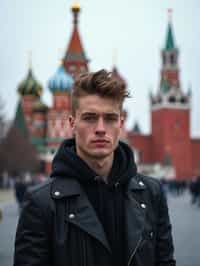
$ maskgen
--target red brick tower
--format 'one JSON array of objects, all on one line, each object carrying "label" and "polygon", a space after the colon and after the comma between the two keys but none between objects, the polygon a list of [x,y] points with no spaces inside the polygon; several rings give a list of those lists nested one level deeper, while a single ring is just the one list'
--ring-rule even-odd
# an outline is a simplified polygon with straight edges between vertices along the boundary
[{"label": "red brick tower", "polygon": [[70,112],[70,97],[73,83],[73,79],[71,75],[65,71],[63,64],[61,63],[56,72],[49,80],[48,85],[53,97],[53,106],[49,110],[47,116],[47,146],[52,149],[50,150],[54,153],[64,138],[71,136],[71,132],[67,122],[68,116]]},{"label": "red brick tower", "polygon": [[179,77],[179,67],[178,60],[179,52],[175,44],[173,35],[171,18],[169,13],[169,20],[167,33],[165,46],[162,52],[162,64],[160,85],[156,96],[151,96],[152,139],[153,161],[163,163],[170,161],[175,169],[177,178],[186,178],[192,176],[192,160],[190,136],[190,94],[185,95],[181,88]]},{"label": "red brick tower", "polygon": [[47,105],[44,104],[41,100],[42,99],[38,99],[34,104],[32,110],[33,115],[32,116],[32,143],[36,146],[38,151],[40,152],[44,152],[45,141],[46,133],[46,120],[47,116],[46,116],[48,109]]},{"label": "red brick tower", "polygon": [[80,7],[78,3],[74,4],[73,5],[71,9],[73,14],[73,29],[66,53],[63,59],[63,62],[66,72],[70,73],[73,77],[81,73],[88,71],[88,60],[85,54],[85,52],[82,45],[81,40],[78,29],[78,18],[80,10]]}]

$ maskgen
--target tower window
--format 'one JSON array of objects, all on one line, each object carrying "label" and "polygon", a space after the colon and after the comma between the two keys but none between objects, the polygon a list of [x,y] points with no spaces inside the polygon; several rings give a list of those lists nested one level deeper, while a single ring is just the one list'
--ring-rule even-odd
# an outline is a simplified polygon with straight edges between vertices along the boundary
[{"label": "tower window", "polygon": [[167,55],[163,54],[163,64],[166,65],[166,56]]},{"label": "tower window", "polygon": [[75,65],[71,65],[69,68],[70,72],[74,72],[76,70],[76,66]]},{"label": "tower window", "polygon": [[176,98],[174,96],[170,96],[169,98],[169,102],[173,103],[176,102]]},{"label": "tower window", "polygon": [[181,97],[180,102],[182,103],[186,103],[187,101],[186,97]]},{"label": "tower window", "polygon": [[170,63],[173,64],[175,63],[175,59],[174,54],[171,54],[170,57]]}]

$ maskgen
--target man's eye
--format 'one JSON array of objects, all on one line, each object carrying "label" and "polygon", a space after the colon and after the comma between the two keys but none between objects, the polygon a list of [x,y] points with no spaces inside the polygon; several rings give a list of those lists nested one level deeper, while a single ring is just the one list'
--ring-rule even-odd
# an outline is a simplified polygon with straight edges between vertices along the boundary
[{"label": "man's eye", "polygon": [[117,121],[118,119],[118,117],[116,116],[106,116],[105,119],[107,121]]},{"label": "man's eye", "polygon": [[87,116],[82,119],[89,122],[91,122],[96,121],[96,117],[91,116]]}]

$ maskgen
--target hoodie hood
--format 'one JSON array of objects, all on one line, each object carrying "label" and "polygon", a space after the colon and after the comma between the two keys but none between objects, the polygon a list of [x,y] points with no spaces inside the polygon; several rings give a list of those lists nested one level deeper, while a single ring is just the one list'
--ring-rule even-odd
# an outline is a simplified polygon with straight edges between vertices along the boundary
[{"label": "hoodie hood", "polygon": [[[98,178],[98,174],[89,167],[86,162],[81,159],[76,153],[76,147],[75,140],[74,138],[68,139],[63,142],[57,152],[53,160],[52,167],[52,172],[50,177],[74,178],[81,183],[92,183],[97,182]],[[110,173],[108,177],[108,185],[112,186],[116,184],[126,184],[132,177],[136,175],[137,171],[136,165],[134,161],[133,153],[129,146],[123,142],[120,141],[119,144],[114,153],[114,158],[112,167]]]}]

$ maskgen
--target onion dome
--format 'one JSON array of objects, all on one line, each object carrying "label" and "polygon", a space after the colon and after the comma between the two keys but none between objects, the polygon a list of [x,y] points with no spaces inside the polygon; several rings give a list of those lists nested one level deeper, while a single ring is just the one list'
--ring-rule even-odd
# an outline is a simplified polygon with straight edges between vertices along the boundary
[{"label": "onion dome", "polygon": [[28,74],[26,78],[19,84],[18,89],[18,93],[22,96],[30,95],[39,97],[41,95],[42,91],[42,87],[40,83],[35,79],[33,75],[32,70],[33,69],[29,68]]},{"label": "onion dome", "polygon": [[34,112],[46,112],[48,110],[48,106],[44,104],[41,100],[42,99],[38,99],[33,105],[32,110]]},{"label": "onion dome", "polygon": [[54,75],[50,78],[48,82],[48,86],[50,90],[52,93],[61,92],[69,92],[72,90],[73,82],[74,81],[71,75],[66,72],[64,66],[61,64]]}]

